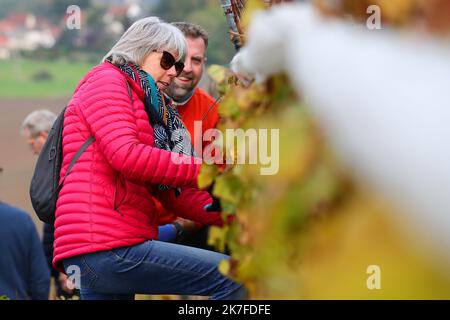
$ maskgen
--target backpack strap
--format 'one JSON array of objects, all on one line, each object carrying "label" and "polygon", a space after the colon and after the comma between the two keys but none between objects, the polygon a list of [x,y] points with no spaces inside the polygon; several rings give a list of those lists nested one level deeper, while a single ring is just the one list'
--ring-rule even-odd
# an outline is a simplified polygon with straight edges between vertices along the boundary
[{"label": "backpack strap", "polygon": [[127,80],[125,80],[127,88],[128,94],[130,98],[130,101],[133,102],[133,100],[130,86]]},{"label": "backpack strap", "polygon": [[204,115],[203,114],[202,121],[204,121],[204,120],[213,107],[223,98],[219,96],[208,109]]},{"label": "backpack strap", "polygon": [[125,82],[127,87],[128,94],[130,99],[131,105],[133,112],[135,111],[133,103],[133,99],[130,85],[126,79],[125,78]]},{"label": "backpack strap", "polygon": [[95,139],[93,136],[90,136],[83,144],[78,150],[75,155],[72,159],[70,164],[66,172],[64,177],[60,183],[58,187],[58,192],[59,192],[66,178],[70,172],[72,168],[76,162],[80,157],[82,154],[89,146]]}]

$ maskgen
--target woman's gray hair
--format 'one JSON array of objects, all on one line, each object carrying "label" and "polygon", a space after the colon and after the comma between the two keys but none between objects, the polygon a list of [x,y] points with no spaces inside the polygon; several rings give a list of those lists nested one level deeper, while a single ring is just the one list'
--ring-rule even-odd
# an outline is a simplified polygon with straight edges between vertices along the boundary
[{"label": "woman's gray hair", "polygon": [[45,109],[37,110],[29,114],[25,119],[22,124],[21,128],[22,132],[27,129],[32,137],[38,136],[42,132],[50,132],[51,129],[57,117],[55,113]]},{"label": "woman's gray hair", "polygon": [[156,17],[148,17],[139,20],[132,24],[125,32],[109,52],[103,58],[102,62],[110,58],[113,65],[118,65],[130,63],[141,67],[147,55],[153,51],[167,51],[172,52],[178,55],[177,60],[184,62],[186,56],[187,46],[184,36],[179,29],[163,21]]}]

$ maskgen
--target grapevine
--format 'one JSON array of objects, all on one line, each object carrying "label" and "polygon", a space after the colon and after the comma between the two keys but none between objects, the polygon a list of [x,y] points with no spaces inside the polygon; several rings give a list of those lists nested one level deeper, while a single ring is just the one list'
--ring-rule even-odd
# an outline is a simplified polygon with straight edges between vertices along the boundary
[{"label": "grapevine", "polygon": [[[235,215],[236,219],[224,228],[211,228],[209,241],[221,250],[228,248],[231,252],[231,260],[222,262],[219,268],[222,272],[245,284],[251,298],[262,299],[361,298],[366,299],[389,298],[450,298],[450,280],[428,262],[429,256],[425,250],[412,250],[408,240],[410,235],[391,219],[393,208],[376,197],[365,184],[355,180],[351,173],[342,171],[339,161],[321,133],[301,96],[293,90],[286,75],[280,74],[273,76],[263,83],[242,84],[238,78],[225,68],[210,66],[209,73],[218,83],[223,98],[219,110],[222,120],[219,129],[234,128],[279,129],[280,136],[279,157],[279,172],[275,175],[264,176],[259,174],[262,165],[236,164],[221,167],[203,164],[198,183],[204,188],[212,186],[213,194],[221,200],[224,215]],[[426,21],[440,1],[401,1],[358,1],[359,5],[350,5],[356,1],[334,1],[335,6],[330,7],[329,1],[317,0],[316,5],[325,15],[348,16],[361,20],[369,3],[379,4],[387,14],[387,21],[393,26],[414,28],[421,21]],[[366,268],[375,263],[383,270],[389,270],[384,277],[385,290],[368,290]],[[442,34],[450,30],[444,21],[439,21],[438,13],[433,23],[426,24],[428,32]],[[262,8],[260,1],[246,1],[249,8]],[[249,9],[243,20],[250,19],[252,13]]]}]

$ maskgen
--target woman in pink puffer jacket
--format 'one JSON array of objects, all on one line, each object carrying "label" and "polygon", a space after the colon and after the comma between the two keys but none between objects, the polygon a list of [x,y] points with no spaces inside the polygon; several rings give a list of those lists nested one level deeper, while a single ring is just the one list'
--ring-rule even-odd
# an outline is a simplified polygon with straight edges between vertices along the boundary
[{"label": "woman in pink puffer jacket", "polygon": [[218,253],[157,241],[158,219],[152,197],[157,197],[166,208],[190,220],[222,226],[221,212],[209,212],[205,209],[212,203],[211,195],[195,188],[200,164],[195,157],[186,131],[180,117],[161,93],[182,70],[186,49],[185,40],[180,30],[154,17],[139,20],[130,27],[106,56],[103,63],[93,68],[79,83],[65,113],[63,136],[63,161],[61,173],[63,177],[74,154],[91,135],[95,140],[78,159],[65,181],[58,197],[55,226],[54,264],[68,273],[80,285],[82,299],[132,299],[135,293],[205,295],[215,299],[232,299],[244,297],[245,292],[242,286],[221,275],[217,268],[219,262],[230,257]]}]

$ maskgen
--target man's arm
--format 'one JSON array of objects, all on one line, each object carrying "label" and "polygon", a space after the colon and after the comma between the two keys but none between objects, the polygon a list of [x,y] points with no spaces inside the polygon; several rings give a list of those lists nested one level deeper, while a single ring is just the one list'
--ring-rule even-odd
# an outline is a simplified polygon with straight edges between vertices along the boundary
[{"label": "man's arm", "polygon": [[32,300],[46,300],[49,298],[50,282],[50,271],[46,261],[41,242],[38,235],[33,221],[29,217],[27,224],[29,244],[28,259],[29,260],[28,264],[29,266],[27,283],[28,285],[28,294]]}]

